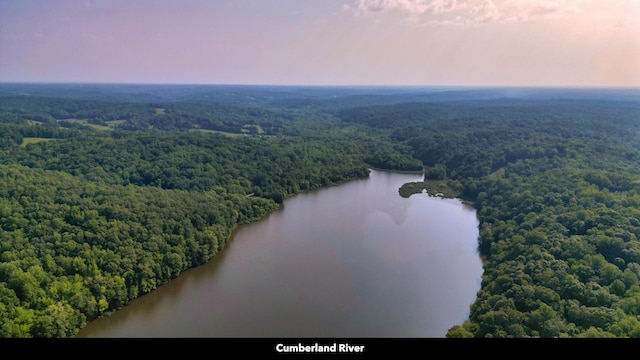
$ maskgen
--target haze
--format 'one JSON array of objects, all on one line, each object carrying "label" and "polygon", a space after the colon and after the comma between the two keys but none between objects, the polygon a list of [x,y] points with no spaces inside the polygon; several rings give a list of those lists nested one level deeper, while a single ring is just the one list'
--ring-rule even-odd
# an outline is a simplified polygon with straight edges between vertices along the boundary
[{"label": "haze", "polygon": [[540,0],[303,0],[107,0],[1,0],[0,5],[0,82],[68,82],[234,84],[478,86],[523,86],[640,87],[640,0]]}]

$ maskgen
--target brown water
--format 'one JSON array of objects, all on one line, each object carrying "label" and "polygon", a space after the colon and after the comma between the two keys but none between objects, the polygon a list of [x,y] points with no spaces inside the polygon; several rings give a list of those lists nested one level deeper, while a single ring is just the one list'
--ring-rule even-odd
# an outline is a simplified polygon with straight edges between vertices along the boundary
[{"label": "brown water", "polygon": [[444,337],[449,328],[464,321],[480,287],[482,267],[477,248],[478,222],[474,210],[457,200],[436,198],[421,193],[404,199],[397,194],[402,183],[422,180],[420,175],[372,171],[369,178],[296,196],[286,201],[282,209],[262,221],[240,227],[226,248],[207,264],[188,271],[175,280],[140,298],[108,317],[94,321],[79,333],[79,337],[416,337]]}]

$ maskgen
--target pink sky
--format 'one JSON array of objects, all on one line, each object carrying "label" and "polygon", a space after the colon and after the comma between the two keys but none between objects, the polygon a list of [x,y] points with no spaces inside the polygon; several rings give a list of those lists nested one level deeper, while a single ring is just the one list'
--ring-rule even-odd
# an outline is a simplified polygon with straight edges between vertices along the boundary
[{"label": "pink sky", "polygon": [[483,86],[640,86],[640,0],[334,0],[1,0],[0,5],[0,81],[170,83],[249,84]]}]

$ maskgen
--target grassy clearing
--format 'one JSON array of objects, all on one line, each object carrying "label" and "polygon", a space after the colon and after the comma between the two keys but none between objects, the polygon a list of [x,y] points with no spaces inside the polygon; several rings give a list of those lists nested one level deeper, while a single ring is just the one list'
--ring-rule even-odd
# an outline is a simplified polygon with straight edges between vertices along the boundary
[{"label": "grassy clearing", "polygon": [[202,132],[209,133],[218,133],[226,136],[233,137],[239,137],[244,135],[245,134],[237,133],[233,133],[221,131],[206,129],[190,129],[190,131]]},{"label": "grassy clearing", "polygon": [[252,125],[246,124],[242,127],[241,131],[242,133],[246,133],[251,134],[252,132],[258,135],[260,135],[264,134],[264,132],[263,128],[259,125]]},{"label": "grassy clearing", "polygon": [[110,121],[106,121],[104,122],[110,125],[108,126],[111,126],[116,127],[114,126],[119,125],[124,123],[128,120],[112,120]]},{"label": "grassy clearing", "polygon": [[114,130],[113,129],[113,127],[94,124],[89,123],[87,120],[83,119],[65,119],[62,121],[67,121],[73,123],[77,123],[88,126],[97,130],[104,131]]},{"label": "grassy clearing", "polygon": [[504,167],[502,167],[492,173],[488,175],[491,178],[503,178],[505,174],[506,168]]},{"label": "grassy clearing", "polygon": [[53,138],[49,138],[31,137],[24,137],[22,142],[20,146],[24,147],[29,144],[37,143],[42,142],[54,140],[57,140]]},{"label": "grassy clearing", "polygon": [[93,128],[97,130],[104,131],[108,131],[113,130],[113,127],[109,126],[105,126],[101,125],[87,123],[86,125]]},{"label": "grassy clearing", "polygon": [[27,124],[30,125],[40,125],[45,124],[45,123],[41,121],[31,120],[27,120]]}]

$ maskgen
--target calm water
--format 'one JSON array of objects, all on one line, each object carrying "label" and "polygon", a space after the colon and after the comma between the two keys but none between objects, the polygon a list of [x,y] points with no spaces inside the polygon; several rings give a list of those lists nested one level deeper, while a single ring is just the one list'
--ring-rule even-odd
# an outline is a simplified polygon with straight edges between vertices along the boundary
[{"label": "calm water", "polygon": [[478,223],[474,210],[458,201],[431,197],[423,193],[402,199],[397,190],[404,182],[421,181],[420,175],[372,171],[370,178],[297,196],[286,201],[283,208],[262,221],[240,227],[226,248],[207,264],[188,271],[172,282],[132,302],[126,307],[110,316],[93,322],[80,332],[79,337],[409,337],[444,337],[449,328],[464,321],[480,287],[482,267],[477,250]]}]

